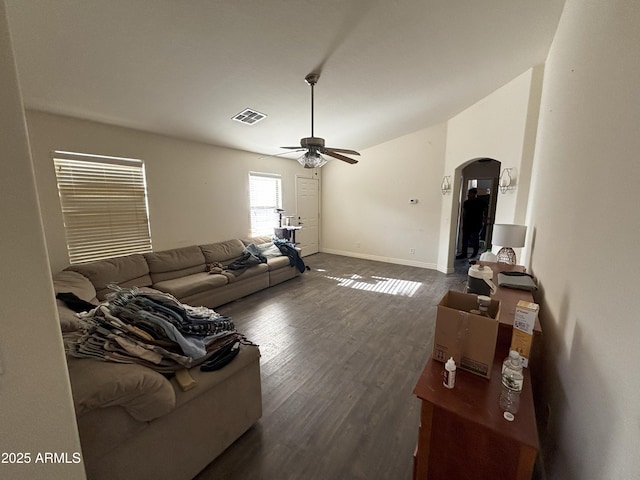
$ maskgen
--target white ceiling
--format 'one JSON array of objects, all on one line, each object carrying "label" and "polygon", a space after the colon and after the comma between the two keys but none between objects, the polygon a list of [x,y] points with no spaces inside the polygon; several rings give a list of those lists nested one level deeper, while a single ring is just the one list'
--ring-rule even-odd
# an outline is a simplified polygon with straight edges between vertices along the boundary
[{"label": "white ceiling", "polygon": [[[23,96],[27,107],[266,154],[280,153],[282,145],[297,145],[301,137],[310,136],[310,89],[303,79],[308,72],[321,71],[321,77],[315,89],[315,133],[333,147],[363,149],[446,120],[530,68],[545,61],[565,0],[105,0],[5,0]],[[231,120],[232,116],[248,107],[269,115],[264,121],[250,127]]]}]

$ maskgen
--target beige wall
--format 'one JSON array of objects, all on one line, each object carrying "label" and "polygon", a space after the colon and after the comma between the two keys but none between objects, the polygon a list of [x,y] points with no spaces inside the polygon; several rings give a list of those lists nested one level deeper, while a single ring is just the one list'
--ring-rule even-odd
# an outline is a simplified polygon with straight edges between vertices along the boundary
[{"label": "beige wall", "polygon": [[64,228],[51,155],[52,150],[64,150],[83,153],[139,158],[144,161],[148,188],[150,224],[154,251],[249,236],[250,226],[248,188],[248,176],[250,171],[282,174],[283,207],[291,216],[296,210],[295,175],[311,177],[316,170],[303,169],[295,160],[272,157],[262,157],[257,154],[203,144],[61,116],[28,111],[27,120],[52,270],[57,271],[68,265]]},{"label": "beige wall", "polygon": [[[325,252],[428,268],[436,268],[439,232],[438,228],[442,197],[440,186],[442,179],[446,128],[444,124],[416,132],[362,151],[358,164],[351,165],[335,160],[323,167],[322,218],[321,250]],[[418,199],[418,204],[410,204],[410,199]],[[410,253],[410,249],[415,249],[415,253]]]},{"label": "beige wall", "polygon": [[640,2],[617,0],[598,2],[568,0],[546,64],[539,131],[534,166],[529,219],[531,241],[530,266],[540,283],[545,352],[543,404],[548,404],[551,412],[547,427],[540,431],[546,441],[545,457],[550,467],[548,478],[562,480],[636,479],[640,470],[640,376],[637,367],[640,363],[640,298],[638,286],[638,247],[640,236],[640,214],[637,191],[640,178],[640,54]]},{"label": "beige wall", "polygon": [[[640,3],[627,1],[588,2],[568,0],[542,79],[542,68],[534,68],[447,122],[363,151],[360,163],[354,167],[335,161],[324,167],[322,250],[450,271],[459,188],[454,180],[454,192],[443,197],[439,188],[442,175],[455,175],[466,162],[477,157],[492,157],[515,169],[518,188],[499,198],[497,222],[525,222],[531,227],[522,257],[539,280],[545,352],[540,400],[550,408],[550,418],[541,417],[549,479],[633,478],[640,469],[637,447],[640,443],[640,377],[634,367],[640,363],[636,247],[640,232],[640,218],[635,191],[640,174],[638,126],[640,122],[640,58],[636,52],[640,41]],[[54,148],[142,158],[147,166],[154,247],[160,249],[244,235],[248,229],[246,178],[249,170],[272,171],[284,174],[285,209],[294,209],[295,174],[309,173],[290,160],[259,159],[257,155],[33,112],[28,119],[48,248],[54,270],[67,264],[64,235],[49,152]],[[0,129],[0,151],[11,175],[2,177],[2,224],[15,226],[12,235],[2,235],[3,267],[16,272],[4,287],[0,337],[0,355],[6,371],[0,378],[2,427],[13,433],[3,438],[3,449],[77,449],[58,333],[52,320],[53,304],[41,234],[23,132],[20,107],[12,103],[6,111],[4,103],[16,100],[14,87],[0,92],[4,112],[9,110],[10,128]],[[44,388],[57,406],[56,415],[24,417],[43,408],[39,396]],[[6,65],[6,41],[1,40],[2,66]],[[27,303],[31,311],[28,325],[21,316]],[[30,283],[28,294],[14,286]],[[411,197],[420,200],[417,205],[408,204]],[[537,108],[542,84],[542,106]],[[63,478],[77,478],[72,471]]]},{"label": "beige wall", "polygon": [[[3,172],[0,176],[0,223],[2,230],[0,237],[1,266],[0,285],[1,298],[0,311],[0,451],[3,455],[0,465],[0,478],[13,479],[59,479],[72,480],[85,478],[83,463],[53,464],[38,463],[38,454],[55,453],[68,455],[69,460],[73,463],[73,454],[81,451],[76,428],[75,417],[47,257],[28,142],[24,115],[7,22],[4,0],[0,2],[0,146]],[[24,460],[22,464],[3,462],[18,459]],[[20,457],[3,456],[10,453],[23,454]],[[30,462],[26,463],[25,454],[29,454]]]},{"label": "beige wall", "polygon": [[446,153],[444,173],[453,177],[452,192],[444,197],[441,211],[438,262],[438,270],[445,272],[452,272],[455,246],[457,219],[461,198],[459,181],[462,168],[472,160],[484,157],[492,158],[501,162],[503,168],[513,168],[514,184],[518,186],[504,194],[498,194],[495,223],[524,223],[527,204],[527,198],[533,153],[533,143],[536,133],[538,108],[542,78],[542,66],[529,70],[448,121],[447,128]]}]

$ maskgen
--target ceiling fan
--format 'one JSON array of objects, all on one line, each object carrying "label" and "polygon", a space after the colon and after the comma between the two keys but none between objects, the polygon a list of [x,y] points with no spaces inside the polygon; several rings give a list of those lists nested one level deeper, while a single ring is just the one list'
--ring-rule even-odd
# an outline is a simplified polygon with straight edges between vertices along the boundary
[{"label": "ceiling fan", "polygon": [[280,147],[282,148],[306,152],[297,161],[306,168],[314,168],[321,167],[327,163],[328,159],[323,156],[324,155],[335,158],[350,164],[354,164],[358,161],[342,154],[345,153],[351,155],[360,155],[357,151],[346,149],[342,149],[329,147],[325,147],[325,139],[314,136],[314,88],[319,78],[319,73],[310,73],[305,78],[306,83],[311,86],[311,136],[300,139],[300,146],[290,147]]}]

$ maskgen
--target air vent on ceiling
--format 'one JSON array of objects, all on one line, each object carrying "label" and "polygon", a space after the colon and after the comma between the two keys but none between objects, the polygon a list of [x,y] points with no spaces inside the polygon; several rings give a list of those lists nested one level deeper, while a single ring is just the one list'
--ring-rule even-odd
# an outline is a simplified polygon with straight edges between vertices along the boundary
[{"label": "air vent on ceiling", "polygon": [[267,117],[267,115],[248,108],[231,118],[234,120],[248,125],[253,125]]}]

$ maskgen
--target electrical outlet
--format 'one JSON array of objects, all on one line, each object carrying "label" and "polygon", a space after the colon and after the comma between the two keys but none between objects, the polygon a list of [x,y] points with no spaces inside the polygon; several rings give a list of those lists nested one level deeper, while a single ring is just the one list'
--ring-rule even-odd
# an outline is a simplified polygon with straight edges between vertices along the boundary
[{"label": "electrical outlet", "polygon": [[409,251],[409,253],[413,255],[414,253],[415,255],[415,248],[410,248]]},{"label": "electrical outlet", "polygon": [[360,242],[356,242],[356,248],[360,248],[361,247],[361,243]]}]

